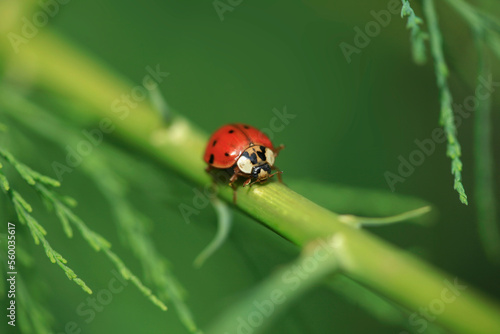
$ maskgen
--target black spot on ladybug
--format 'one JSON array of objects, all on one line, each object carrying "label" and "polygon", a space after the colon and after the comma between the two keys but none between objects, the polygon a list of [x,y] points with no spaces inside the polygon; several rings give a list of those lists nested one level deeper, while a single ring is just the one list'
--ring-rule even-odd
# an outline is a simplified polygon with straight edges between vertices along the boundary
[{"label": "black spot on ladybug", "polygon": [[255,153],[252,153],[250,156],[249,153],[246,151],[241,155],[247,158],[251,161],[252,164],[256,164],[257,162],[257,158]]},{"label": "black spot on ladybug", "polygon": [[[264,146],[260,146],[261,151],[264,152],[265,152],[266,148]],[[215,145],[215,144],[214,143],[214,145]]]},{"label": "black spot on ladybug", "polygon": [[235,131],[231,129],[231,131],[230,129],[228,133],[233,133]]},{"label": "black spot on ladybug", "polygon": [[242,126],[246,129],[249,129],[249,126],[247,125]]},{"label": "black spot on ladybug", "polygon": [[257,157],[255,153],[252,153],[250,156],[250,161],[253,163],[251,164],[256,164],[257,162]]},{"label": "black spot on ladybug", "polygon": [[261,160],[266,161],[266,157],[263,151],[258,151],[257,153]]},{"label": "black spot on ladybug", "polygon": [[211,154],[209,159],[209,163],[212,164],[214,161],[214,156],[215,155]]},{"label": "black spot on ladybug", "polygon": [[212,145],[214,148],[215,144],[216,146],[217,140],[214,140]]},{"label": "black spot on ladybug", "polygon": [[227,157],[230,155],[226,152],[225,155]]}]

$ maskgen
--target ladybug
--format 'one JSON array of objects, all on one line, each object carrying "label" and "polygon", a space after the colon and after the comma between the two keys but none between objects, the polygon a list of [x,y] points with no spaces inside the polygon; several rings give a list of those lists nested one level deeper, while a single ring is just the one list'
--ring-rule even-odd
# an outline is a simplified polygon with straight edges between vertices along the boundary
[{"label": "ladybug", "polygon": [[233,173],[229,181],[229,185],[233,187],[234,183],[240,176],[246,178],[243,186],[251,185],[257,182],[262,183],[277,174],[281,183],[281,172],[274,164],[279,151],[284,148],[283,144],[275,148],[269,137],[256,128],[249,125],[238,123],[221,126],[210,138],[207,144],[204,156],[204,160],[208,165],[207,172],[213,169],[229,169]]}]

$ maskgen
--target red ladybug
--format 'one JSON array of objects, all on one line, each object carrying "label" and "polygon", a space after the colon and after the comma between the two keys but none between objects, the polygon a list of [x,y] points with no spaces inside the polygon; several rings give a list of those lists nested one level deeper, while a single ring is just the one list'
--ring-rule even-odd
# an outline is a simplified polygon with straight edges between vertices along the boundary
[{"label": "red ladybug", "polygon": [[[229,185],[232,186],[239,176],[247,178],[242,186],[250,185],[257,182],[261,183],[273,176],[277,174],[280,181],[282,171],[278,170],[274,164],[279,151],[285,147],[282,145],[274,147],[270,139],[262,132],[254,127],[245,124],[237,123],[222,126],[211,136],[207,144],[204,156],[204,161],[208,164],[207,171],[214,169],[232,169],[233,173],[229,181]],[[277,170],[273,173],[272,174],[272,170]]]}]

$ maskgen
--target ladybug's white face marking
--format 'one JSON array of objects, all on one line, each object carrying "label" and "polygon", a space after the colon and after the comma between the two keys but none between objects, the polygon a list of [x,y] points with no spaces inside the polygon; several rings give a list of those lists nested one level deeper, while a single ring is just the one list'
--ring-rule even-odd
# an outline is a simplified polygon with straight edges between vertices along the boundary
[{"label": "ladybug's white face marking", "polygon": [[265,150],[265,155],[267,163],[271,166],[273,166],[275,161],[275,154],[271,149],[267,148]]},{"label": "ladybug's white face marking", "polygon": [[251,174],[252,170],[252,169],[254,166],[251,161],[250,159],[243,155],[238,159],[237,164],[237,165],[241,172],[245,173],[246,174]]}]

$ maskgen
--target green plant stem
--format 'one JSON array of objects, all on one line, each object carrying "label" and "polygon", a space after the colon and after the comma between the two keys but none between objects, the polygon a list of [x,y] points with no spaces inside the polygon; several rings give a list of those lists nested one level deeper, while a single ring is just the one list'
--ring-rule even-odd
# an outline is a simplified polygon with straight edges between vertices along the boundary
[{"label": "green plant stem", "polygon": [[[123,94],[129,94],[133,85],[97,63],[52,33],[44,31],[26,45],[20,55],[11,54],[11,47],[4,41],[0,41],[0,51],[5,56],[15,57],[19,69],[25,67],[36,59],[37,83],[48,88],[58,95],[66,97],[76,104],[83,104],[87,108],[73,111],[93,115],[97,122],[105,118],[110,120],[115,127],[113,134],[129,147],[134,149],[179,173],[198,187],[210,187],[211,179],[205,172],[202,157],[207,135],[197,129],[184,118],[175,116],[167,129],[162,121],[161,116],[144,103],[138,104],[126,118],[111,105]],[[237,207],[293,243],[302,246],[315,239],[335,235],[339,242],[335,251],[341,271],[365,285],[391,298],[412,310],[418,310],[441,296],[446,287],[444,280],[454,281],[453,279],[412,256],[361,230],[353,228],[339,221],[338,215],[319,206],[277,182],[270,182],[265,185],[238,189],[238,200]],[[469,288],[452,303],[446,305],[446,311],[436,317],[436,321],[457,333],[487,333],[500,332],[500,308]],[[220,187],[219,196],[228,202],[232,203],[232,190],[228,187]]]},{"label": "green plant stem", "polygon": [[[492,131],[491,102],[491,93],[485,99],[478,98],[475,116],[474,142],[475,146],[475,173],[476,206],[479,234],[481,238],[485,252],[492,262],[500,262],[500,231],[498,225],[497,217],[494,185]],[[477,31],[475,35],[476,45],[479,61],[478,68],[477,88],[483,85],[481,79],[489,77],[491,74],[490,67],[486,58],[485,50],[484,36],[482,32]]]},{"label": "green plant stem", "polygon": [[463,0],[445,0],[449,5],[457,11],[470,26],[472,30],[479,31],[486,33],[495,32],[500,32],[500,22],[495,18],[484,12],[483,12],[467,2]]},{"label": "green plant stem", "polygon": [[483,37],[486,43],[491,49],[497,58],[500,59],[500,39],[498,35],[500,31],[500,22],[495,18],[486,13],[480,11],[475,7],[463,0],[446,0],[450,7],[454,8],[461,17],[467,22],[474,33],[480,33]]},{"label": "green plant stem", "polygon": [[[490,260],[496,262],[500,262],[500,231],[498,227],[494,187],[493,168],[493,152],[491,139],[492,135],[491,120],[491,94],[484,99],[477,99],[475,118],[474,142],[475,146],[475,173],[476,207],[479,233],[486,253]],[[500,30],[500,23],[495,19],[478,10],[464,0],[446,0],[449,5],[456,10],[469,25],[473,33],[479,61],[478,68],[477,86],[482,86],[481,78],[488,78],[492,75],[490,67],[487,63],[485,45],[489,46],[498,59],[500,59],[500,39],[497,34]]]},{"label": "green plant stem", "polygon": [[216,197],[211,199],[211,203],[215,210],[217,214],[217,231],[216,235],[212,241],[206,246],[196,258],[194,262],[195,267],[200,267],[225,243],[228,238],[231,229],[232,223],[232,214],[231,210],[225,202],[221,201]]},{"label": "green plant stem", "polygon": [[[335,237],[321,241],[316,240],[307,245],[299,258],[274,273],[246,296],[233,305],[217,320],[211,326],[207,332],[209,334],[237,334],[242,332],[240,322],[244,322],[257,312],[261,312],[263,306],[269,310],[263,322],[257,326],[249,326],[254,334],[265,333],[268,328],[284,310],[302,295],[325,280],[329,276],[337,271],[337,261],[335,255],[327,250],[331,243],[335,242]],[[307,271],[302,277],[296,274],[297,270],[307,269],[311,262],[315,263],[314,269]],[[317,255],[323,253],[322,257]]]},{"label": "green plant stem", "polygon": [[385,217],[362,217],[351,215],[340,215],[339,220],[354,227],[358,228],[372,226],[381,226],[389,224],[397,223],[417,217],[418,217],[431,211],[431,206],[426,206],[421,208],[409,211],[401,214]]}]

